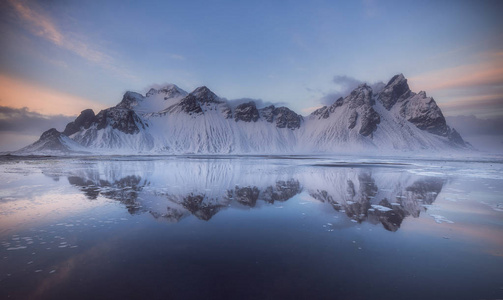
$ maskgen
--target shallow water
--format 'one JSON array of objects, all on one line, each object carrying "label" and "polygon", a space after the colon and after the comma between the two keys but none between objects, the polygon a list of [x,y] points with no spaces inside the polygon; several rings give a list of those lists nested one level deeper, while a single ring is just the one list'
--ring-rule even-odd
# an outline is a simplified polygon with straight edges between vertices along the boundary
[{"label": "shallow water", "polygon": [[22,299],[295,299],[503,299],[503,164],[497,160],[410,160],[389,158],[271,157],[186,157],[30,158],[23,160],[4,156],[0,163],[0,298]]}]

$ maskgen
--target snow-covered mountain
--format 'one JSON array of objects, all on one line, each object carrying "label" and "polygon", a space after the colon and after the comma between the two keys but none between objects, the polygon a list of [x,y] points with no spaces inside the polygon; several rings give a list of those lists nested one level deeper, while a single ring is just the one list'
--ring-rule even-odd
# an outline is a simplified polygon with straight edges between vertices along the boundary
[{"label": "snow-covered mountain", "polygon": [[304,117],[285,107],[271,106],[260,108],[252,101],[232,107],[227,100],[220,98],[204,86],[187,93],[175,85],[169,85],[160,89],[151,89],[145,96],[134,92],[126,92],[118,105],[101,111],[97,115],[91,110],[85,110],[58,135],[62,143],[50,143],[46,141],[56,135],[55,129],[45,132],[37,142],[20,150],[19,154],[53,151],[87,151],[91,153],[156,154],[182,154],[189,153],[212,154],[276,154],[356,152],[378,152],[399,151],[470,149],[470,147],[455,130],[449,127],[440,109],[432,98],[422,91],[417,94],[411,91],[404,76],[400,74],[395,76],[381,90],[374,90],[367,84],[360,85],[347,96],[336,100],[332,105],[323,107]]},{"label": "snow-covered mountain", "polygon": [[49,155],[72,154],[80,153],[85,154],[90,152],[85,148],[77,143],[67,136],[53,128],[43,133],[38,141],[19,150],[16,152],[23,153],[32,153],[42,155]]}]

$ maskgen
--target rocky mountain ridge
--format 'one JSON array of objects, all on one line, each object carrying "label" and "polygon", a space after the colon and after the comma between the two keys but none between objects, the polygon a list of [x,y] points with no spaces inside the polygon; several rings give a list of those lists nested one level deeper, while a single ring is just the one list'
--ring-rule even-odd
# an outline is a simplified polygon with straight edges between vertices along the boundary
[{"label": "rocky mountain ridge", "polygon": [[[134,92],[126,92],[120,103],[96,114],[90,109],[85,110],[59,134],[77,145],[80,152],[83,148],[92,153],[104,153],[111,151],[126,153],[155,153],[178,154],[189,153],[230,154],[261,153],[267,154],[282,153],[323,153],[367,150],[400,151],[466,149],[471,148],[455,130],[449,127],[440,109],[433,98],[427,96],[424,91],[417,93],[411,91],[404,76],[400,74],[395,76],[380,90],[374,91],[368,84],[362,84],[345,97],[337,99],[332,105],[321,107],[305,118],[286,107],[268,106],[259,109],[254,101],[243,103],[233,108],[227,100],[219,97],[205,86],[199,87],[189,94],[175,85],[169,85],[160,89],[150,89],[145,96]],[[38,142],[39,147],[29,146],[20,150],[20,154],[34,151],[57,152],[62,147],[42,141],[55,136],[44,133]],[[66,152],[72,152],[72,143],[68,143]]]}]

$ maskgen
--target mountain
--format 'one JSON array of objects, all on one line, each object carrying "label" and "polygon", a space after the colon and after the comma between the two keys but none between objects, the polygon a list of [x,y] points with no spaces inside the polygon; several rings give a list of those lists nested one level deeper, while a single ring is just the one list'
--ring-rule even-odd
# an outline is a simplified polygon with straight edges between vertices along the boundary
[{"label": "mountain", "polygon": [[[21,153],[34,153],[48,151],[72,152],[77,149],[100,154],[114,153],[129,154],[184,154],[189,153],[212,154],[272,154],[365,152],[380,153],[384,152],[462,150],[471,148],[454,129],[448,126],[440,109],[433,98],[427,96],[425,92],[414,93],[410,89],[404,76],[400,74],[395,76],[383,87],[374,89],[366,84],[360,85],[344,98],[337,99],[332,105],[321,107],[305,118],[286,107],[269,106],[260,108],[252,101],[233,107],[229,101],[219,97],[204,85],[189,93],[172,84],[159,89],[152,89],[144,95],[126,91],[120,103],[96,114],[91,110],[85,110],[58,135],[54,132],[50,135],[44,133],[39,141],[19,151]],[[55,134],[61,142],[53,142]]]},{"label": "mountain", "polygon": [[79,153],[84,154],[89,154],[90,152],[85,148],[54,128],[51,128],[43,133],[38,141],[17,151],[18,153],[23,154],[31,154],[33,153],[41,155],[48,155],[71,154]]}]

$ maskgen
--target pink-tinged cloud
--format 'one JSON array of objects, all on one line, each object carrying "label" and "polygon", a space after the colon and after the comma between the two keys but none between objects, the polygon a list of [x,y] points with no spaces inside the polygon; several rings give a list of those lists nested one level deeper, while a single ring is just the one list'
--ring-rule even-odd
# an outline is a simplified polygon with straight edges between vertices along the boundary
[{"label": "pink-tinged cloud", "polygon": [[450,109],[467,109],[488,108],[493,109],[498,107],[503,109],[503,94],[490,94],[488,95],[480,95],[464,97],[460,97],[455,100],[447,103],[440,104],[442,108]]},{"label": "pink-tinged cloud", "polygon": [[67,34],[60,30],[55,22],[39,8],[32,4],[29,7],[26,2],[19,0],[8,0],[16,13],[23,27],[35,35],[43,38],[51,42],[58,47],[68,50],[81,57],[121,76],[133,80],[138,80],[135,76],[115,63],[113,58],[109,55],[103,52],[98,50],[83,37],[79,36]]},{"label": "pink-tinged cloud", "polygon": [[26,81],[0,74],[0,105],[15,108],[21,108],[26,107],[32,111],[47,115],[62,115],[73,116],[77,115],[83,110],[89,108],[98,111],[105,108],[105,106],[95,101],[83,98],[69,94],[57,91]]},{"label": "pink-tinged cloud", "polygon": [[491,86],[499,86],[503,85],[503,55],[499,53],[486,54],[486,59],[483,63],[464,65],[452,68],[437,70],[409,78],[409,83],[413,90],[424,90],[428,91],[443,90],[458,88],[467,88]]},{"label": "pink-tinged cloud", "polygon": [[94,49],[85,43],[76,39],[70,38],[61,32],[51,18],[39,10],[30,7],[23,2],[18,0],[9,0],[9,2],[12,6],[25,27],[32,33],[48,40],[56,45],[71,51],[80,56],[92,62],[105,62],[110,60],[110,57],[103,53]]},{"label": "pink-tinged cloud", "polygon": [[458,115],[476,115],[483,118],[488,117],[492,117],[496,116],[503,117],[503,93],[493,93],[495,94],[479,95],[455,98],[456,100],[445,103],[438,103],[445,115],[449,115],[453,116]]},{"label": "pink-tinged cloud", "polygon": [[64,37],[56,28],[56,27],[49,18],[35,11],[28,7],[23,3],[19,1],[15,0],[9,0],[9,2],[14,8],[20,18],[29,24],[28,29],[34,34],[38,36],[46,38],[52,42],[57,45],[62,45]]}]

